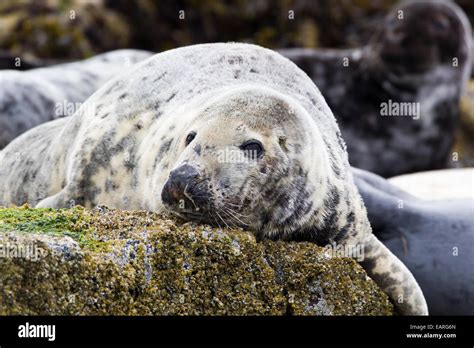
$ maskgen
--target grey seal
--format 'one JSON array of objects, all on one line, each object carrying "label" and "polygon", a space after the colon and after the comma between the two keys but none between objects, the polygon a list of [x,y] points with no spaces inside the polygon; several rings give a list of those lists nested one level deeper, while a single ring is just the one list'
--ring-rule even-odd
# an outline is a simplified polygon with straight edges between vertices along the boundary
[{"label": "grey seal", "polygon": [[0,70],[0,149],[4,147],[13,139],[27,130],[45,122],[74,113],[75,109],[96,90],[107,81],[133,64],[151,56],[150,52],[138,50],[117,50],[92,57],[83,61],[24,71],[10,70]]},{"label": "grey seal", "polygon": [[74,115],[38,126],[15,140],[0,153],[0,205],[31,203],[41,207],[58,208],[76,204],[92,207],[100,204],[123,209],[168,210],[185,218],[211,224],[243,227],[262,238],[304,240],[326,245],[342,246],[346,250],[363,249],[362,258],[358,260],[368,273],[393,300],[401,314],[427,314],[426,302],[420,289],[410,272],[372,233],[363,203],[354,184],[344,144],[332,112],[312,80],[293,63],[276,52],[253,45],[217,43],[185,47],[158,54],[138,64],[106,84],[90,97]]}]

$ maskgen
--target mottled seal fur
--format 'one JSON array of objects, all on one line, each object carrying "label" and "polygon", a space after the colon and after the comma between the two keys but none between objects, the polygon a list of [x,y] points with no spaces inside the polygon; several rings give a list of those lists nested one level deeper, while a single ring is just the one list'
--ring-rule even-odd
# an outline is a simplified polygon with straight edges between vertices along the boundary
[{"label": "mottled seal fur", "polygon": [[[459,117],[459,100],[471,69],[471,27],[465,15],[457,5],[449,1],[415,1],[396,5],[383,21],[368,44],[362,48],[342,50],[287,49],[279,52],[292,60],[311,77],[322,93],[336,117],[347,145],[351,165],[388,177],[405,173],[447,167],[451,156],[451,149]],[[396,105],[400,107],[419,107],[419,113],[405,113],[412,116],[381,116],[384,105]],[[420,103],[416,104],[402,104],[398,103]]]},{"label": "mottled seal fur", "polygon": [[474,315],[474,274],[473,270],[474,260],[474,197],[462,199],[431,201],[419,199],[396,187],[386,180],[372,173],[354,169],[354,179],[367,208],[369,219],[374,233],[411,271],[420,285],[426,298],[430,314],[437,315]]},{"label": "mottled seal fur", "polygon": [[107,53],[101,54],[89,59],[79,62],[58,65],[26,71],[6,70],[0,70],[0,149],[6,146],[9,142],[22,133],[42,123],[74,113],[75,103],[81,103],[103,84],[114,76],[120,73],[130,65],[150,57],[152,53],[139,50],[118,50]]},{"label": "mottled seal fur", "polygon": [[419,286],[405,266],[374,237],[361,199],[353,182],[344,144],[332,113],[318,89],[303,71],[278,53],[257,46],[237,44],[210,44],[185,47],[161,53],[139,64],[102,87],[87,100],[75,115],[44,124],[19,137],[0,153],[0,205],[30,203],[42,207],[65,207],[76,204],[92,207],[101,204],[124,209],[169,210],[187,219],[218,225],[234,225],[246,228],[262,238],[307,240],[323,245],[334,243],[349,248],[362,247],[364,252],[362,263],[368,273],[393,300],[402,314],[427,314],[426,304]]}]

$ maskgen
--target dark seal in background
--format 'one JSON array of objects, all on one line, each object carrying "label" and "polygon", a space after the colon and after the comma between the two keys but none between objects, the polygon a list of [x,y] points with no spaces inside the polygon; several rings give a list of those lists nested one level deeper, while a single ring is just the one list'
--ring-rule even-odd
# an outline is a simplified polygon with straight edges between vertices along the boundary
[{"label": "dark seal in background", "polygon": [[280,51],[306,71],[320,89],[339,122],[343,136],[347,144],[351,165],[388,177],[406,173],[448,167],[455,133],[459,123],[459,110],[460,98],[470,73],[471,65],[471,27],[463,11],[452,2],[419,1],[395,6],[376,31],[368,44],[360,48],[349,50],[288,49]]}]

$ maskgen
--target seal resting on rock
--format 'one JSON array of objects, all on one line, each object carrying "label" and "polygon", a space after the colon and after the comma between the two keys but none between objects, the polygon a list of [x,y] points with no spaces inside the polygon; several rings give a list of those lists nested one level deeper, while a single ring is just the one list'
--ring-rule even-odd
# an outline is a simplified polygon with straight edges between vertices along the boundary
[{"label": "seal resting on rock", "polygon": [[101,204],[122,209],[168,210],[188,219],[216,225],[240,226],[263,238],[313,241],[321,245],[336,244],[348,249],[363,248],[363,258],[358,260],[368,273],[391,298],[401,314],[427,314],[426,302],[420,289],[410,272],[372,233],[363,203],[353,182],[344,144],[331,111],[311,79],[293,63],[276,52],[252,45],[235,43],[197,45],[171,50],[154,56],[107,83],[89,98],[75,115],[44,124],[19,137],[0,153],[0,205],[29,203],[36,206],[58,208],[78,204],[89,207]]},{"label": "seal resting on rock", "polygon": [[474,273],[472,269],[474,262],[474,196],[469,198],[431,201],[417,198],[400,189],[381,177],[365,171],[354,169],[355,182],[367,208],[369,219],[374,233],[412,272],[419,284],[426,298],[430,315],[474,315]]},{"label": "seal resting on rock", "polygon": [[120,73],[130,65],[150,57],[152,53],[139,50],[118,50],[95,56],[84,61],[25,71],[7,70],[0,70],[0,150],[4,147],[13,139],[24,132],[40,124],[63,116],[72,115],[77,107],[76,103],[81,103],[102,85],[114,76]]},{"label": "seal resting on rock", "polygon": [[388,177],[411,172],[442,168],[448,165],[455,132],[459,122],[459,100],[471,70],[471,27],[464,13],[453,1],[414,1],[396,5],[383,21],[368,44],[362,48],[342,50],[289,49],[279,51],[292,60],[310,76],[321,91],[339,123],[342,134],[347,144],[351,165]]}]

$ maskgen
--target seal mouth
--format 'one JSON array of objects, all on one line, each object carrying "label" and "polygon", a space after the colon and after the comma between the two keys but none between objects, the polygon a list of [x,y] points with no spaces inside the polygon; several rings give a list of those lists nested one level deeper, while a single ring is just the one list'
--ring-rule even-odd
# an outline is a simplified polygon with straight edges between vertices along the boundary
[{"label": "seal mouth", "polygon": [[203,222],[205,222],[208,220],[207,219],[206,215],[202,213],[198,213],[187,211],[180,211],[170,210],[171,213],[183,219],[188,220]]},{"label": "seal mouth", "polygon": [[202,214],[190,212],[179,212],[181,213],[176,213],[183,216],[187,218],[199,219],[203,219],[204,215]]}]

